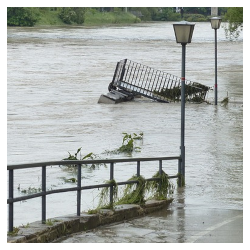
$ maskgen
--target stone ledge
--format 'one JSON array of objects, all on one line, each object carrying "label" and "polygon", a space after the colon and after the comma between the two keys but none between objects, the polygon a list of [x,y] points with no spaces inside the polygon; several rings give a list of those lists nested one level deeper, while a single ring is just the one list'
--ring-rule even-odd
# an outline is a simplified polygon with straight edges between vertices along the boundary
[{"label": "stone ledge", "polygon": [[142,205],[128,204],[120,205],[116,206],[113,210],[109,209],[102,209],[96,214],[89,214],[84,212],[79,216],[70,215],[63,217],[58,217],[51,219],[52,225],[43,224],[40,222],[29,223],[28,227],[21,227],[17,235],[15,236],[8,236],[7,241],[9,243],[41,243],[52,242],[64,236],[69,235],[73,233],[84,231],[91,230],[99,226],[122,221],[134,218],[148,214],[162,209],[170,204],[173,200],[151,200]]}]

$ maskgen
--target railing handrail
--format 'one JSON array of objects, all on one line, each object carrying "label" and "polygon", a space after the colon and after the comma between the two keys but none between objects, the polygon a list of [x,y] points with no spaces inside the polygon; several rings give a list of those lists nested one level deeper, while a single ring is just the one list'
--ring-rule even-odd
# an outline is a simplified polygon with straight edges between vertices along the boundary
[{"label": "railing handrail", "polygon": [[14,170],[28,168],[32,168],[44,166],[63,165],[70,165],[75,164],[77,165],[82,164],[80,165],[88,164],[115,163],[129,162],[146,161],[168,160],[180,160],[182,156],[174,156],[172,157],[156,157],[136,158],[121,158],[105,159],[101,159],[81,160],[67,160],[55,161],[43,162],[33,163],[13,164],[7,165],[7,170]]}]

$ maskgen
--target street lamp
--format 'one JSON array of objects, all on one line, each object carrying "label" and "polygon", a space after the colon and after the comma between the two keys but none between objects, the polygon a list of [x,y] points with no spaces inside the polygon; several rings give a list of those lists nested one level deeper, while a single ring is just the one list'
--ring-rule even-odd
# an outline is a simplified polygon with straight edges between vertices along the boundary
[{"label": "street lamp", "polygon": [[194,23],[190,23],[186,21],[180,21],[182,22],[174,23],[173,26],[177,43],[181,43],[182,47],[182,60],[181,81],[181,144],[180,148],[181,152],[181,166],[180,172],[182,176],[182,177],[185,181],[185,146],[184,141],[185,133],[184,135],[185,129],[185,62],[186,44],[191,42],[192,37],[195,24]]},{"label": "street lamp", "polygon": [[221,18],[219,17],[212,17],[210,20],[211,24],[211,28],[215,30],[215,88],[214,86],[215,92],[215,105],[217,105],[217,29],[221,28],[220,27],[221,22]]}]

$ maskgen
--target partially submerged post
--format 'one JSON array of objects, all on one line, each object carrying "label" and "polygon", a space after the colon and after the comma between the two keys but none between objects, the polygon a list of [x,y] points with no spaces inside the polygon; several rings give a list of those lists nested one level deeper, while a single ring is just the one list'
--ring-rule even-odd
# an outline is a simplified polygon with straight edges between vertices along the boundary
[{"label": "partially submerged post", "polygon": [[220,17],[213,17],[210,19],[211,23],[211,28],[215,30],[215,83],[214,87],[215,93],[215,105],[217,105],[217,92],[218,88],[217,83],[217,29],[221,28],[220,27],[221,19]]},{"label": "partially submerged post", "polygon": [[183,177],[185,182],[185,145],[184,141],[185,137],[185,62],[186,44],[191,42],[192,37],[195,24],[184,21],[181,22],[173,24],[176,40],[177,43],[181,43],[182,47],[182,60],[181,81],[181,147],[180,145],[181,153],[181,174]]}]

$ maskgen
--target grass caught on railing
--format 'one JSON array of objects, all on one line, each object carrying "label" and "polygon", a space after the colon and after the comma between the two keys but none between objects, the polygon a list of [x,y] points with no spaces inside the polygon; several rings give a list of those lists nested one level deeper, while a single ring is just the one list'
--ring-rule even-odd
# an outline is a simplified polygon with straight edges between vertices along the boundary
[{"label": "grass caught on railing", "polygon": [[[206,86],[199,83],[194,82],[193,84],[189,85],[190,84],[185,84],[185,100],[190,102],[199,103],[204,102],[205,100],[206,93],[208,92],[210,88]],[[175,86],[177,87],[167,88],[163,88],[159,90],[154,90],[154,94],[162,96],[166,98],[170,101],[178,102],[181,101],[181,86]]]},{"label": "grass caught on railing", "polygon": [[13,231],[7,233],[8,236],[17,236],[20,229],[19,227],[13,227]]},{"label": "grass caught on railing", "polygon": [[162,170],[161,175],[159,171],[152,177],[154,178],[158,178],[161,180],[157,181],[148,181],[146,184],[146,188],[148,192],[152,194],[152,198],[154,198],[158,200],[166,199],[171,195],[173,194],[174,187],[173,183],[169,180],[168,175],[163,171]]},{"label": "grass caught on railing", "polygon": [[[100,198],[98,208],[113,208],[113,204],[110,204],[109,195],[109,193],[110,187],[103,187],[100,194]],[[113,185],[113,198],[114,204],[117,200],[118,194],[118,185],[117,185],[115,180],[111,180],[104,182],[107,184]]]},{"label": "grass caught on railing", "polygon": [[136,181],[136,183],[130,183],[126,185],[120,198],[118,196],[118,186],[114,179],[105,183],[112,184],[113,182],[113,204],[109,204],[109,193],[110,187],[106,187],[101,189],[99,204],[97,208],[88,212],[89,213],[96,213],[103,208],[107,208],[111,209],[117,205],[128,204],[136,204],[140,205],[145,204],[147,199],[146,195],[151,195],[148,199],[152,198],[158,200],[168,200],[173,193],[175,188],[173,184],[169,179],[167,174],[163,170],[160,175],[159,170],[152,178],[158,178],[158,180],[152,180],[148,181],[142,176],[137,176],[135,175],[127,181]]},{"label": "grass caught on railing", "polygon": [[135,176],[135,175],[130,178],[129,181],[136,181],[139,183],[126,184],[123,195],[118,201],[116,204],[116,205],[125,204],[144,204],[145,202],[146,183],[146,181],[144,177],[142,176]]}]

